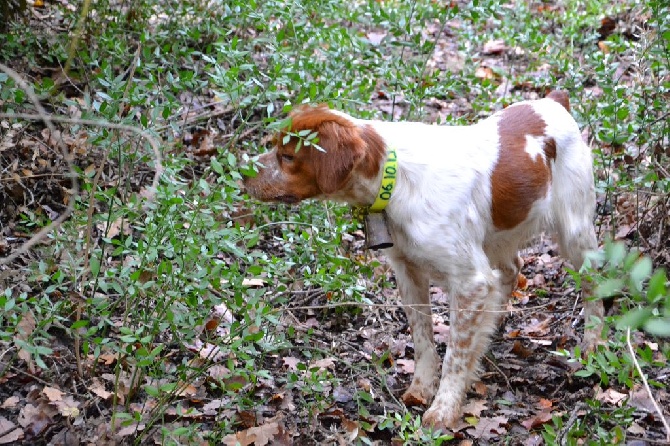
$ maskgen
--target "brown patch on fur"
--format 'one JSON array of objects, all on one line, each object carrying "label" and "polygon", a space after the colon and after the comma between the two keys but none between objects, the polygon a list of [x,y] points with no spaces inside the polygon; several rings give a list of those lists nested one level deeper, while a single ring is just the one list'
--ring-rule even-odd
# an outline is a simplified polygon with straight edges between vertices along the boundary
[{"label": "brown patch on fur", "polygon": [[552,161],[556,159],[556,142],[554,138],[548,137],[545,141],[544,143],[543,150],[547,159],[548,160],[552,160]]},{"label": "brown patch on fur", "polygon": [[[260,157],[258,161],[265,166],[255,178],[245,179],[245,185],[252,196],[265,201],[280,201],[292,203],[326,194],[332,194],[343,189],[355,170],[370,178],[378,173],[385,153],[385,147],[382,139],[374,130],[368,127],[360,128],[352,121],[346,117],[333,112],[325,105],[317,106],[300,106],[290,113],[291,125],[273,138],[276,149]],[[300,138],[292,136],[284,143],[287,133],[297,133],[308,129],[317,133],[319,149],[311,145],[299,144]]]},{"label": "brown patch on fur", "polygon": [[569,96],[566,91],[559,90],[555,90],[551,92],[545,97],[553,100],[557,102],[565,108],[568,112],[570,111]]},{"label": "brown patch on fur", "polygon": [[360,170],[365,177],[370,178],[376,177],[382,168],[382,163],[386,158],[387,149],[384,141],[382,138],[371,126],[368,125],[360,129],[360,135],[366,145],[365,157],[360,166]]},{"label": "brown patch on fur", "polygon": [[[492,219],[495,227],[502,230],[514,228],[526,219],[534,202],[545,196],[550,179],[551,171],[540,154],[533,159],[525,150],[527,136],[540,137],[545,135],[546,124],[530,105],[520,105],[507,108],[502,113],[498,126],[500,141],[499,157],[491,176],[492,198]],[[544,151],[551,153],[551,144],[545,143]],[[555,158],[555,140],[553,146],[553,158]]]}]

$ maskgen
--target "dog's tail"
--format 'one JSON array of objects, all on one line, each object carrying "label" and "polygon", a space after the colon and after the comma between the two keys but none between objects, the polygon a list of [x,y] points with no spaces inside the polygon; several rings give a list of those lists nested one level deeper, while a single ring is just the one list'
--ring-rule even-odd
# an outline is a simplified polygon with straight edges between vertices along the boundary
[{"label": "dog's tail", "polygon": [[[551,103],[555,112],[552,116],[552,121],[559,130],[552,135],[556,146],[556,157],[552,167],[552,217],[563,255],[569,259],[578,270],[582,265],[586,251],[596,249],[597,242],[593,228],[593,221],[595,213],[595,196],[592,155],[589,147],[583,140],[578,125],[570,115]],[[553,91],[546,97],[558,103],[569,111],[568,96],[565,91]]]}]

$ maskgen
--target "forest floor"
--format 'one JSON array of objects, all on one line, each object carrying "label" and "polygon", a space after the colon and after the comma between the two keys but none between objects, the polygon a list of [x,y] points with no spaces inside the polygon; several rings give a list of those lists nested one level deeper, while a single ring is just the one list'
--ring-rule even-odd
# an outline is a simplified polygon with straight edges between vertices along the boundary
[{"label": "forest floor", "polygon": [[[278,332],[291,334],[292,344],[266,355],[254,367],[264,372],[253,379],[227,378],[231,362],[212,360],[211,352],[194,347],[188,352],[173,339],[166,340],[161,354],[167,369],[186,361],[207,363],[205,375],[191,381],[168,402],[139,389],[133,367],[123,363],[120,354],[83,355],[79,338],[64,323],[74,321],[84,299],[75,282],[64,288],[52,287],[61,259],[52,259],[54,239],[47,238],[0,269],[0,287],[26,296],[48,295],[53,302],[71,300],[67,317],[41,326],[39,311],[22,313],[14,336],[0,339],[0,444],[99,445],[144,443],[165,444],[426,444],[415,422],[426,408],[406,408],[399,399],[414,373],[413,345],[391,271],[384,261],[384,252],[366,252],[362,230],[352,229],[341,237],[340,255],[373,269],[374,275],[359,278],[366,304],[340,306],[332,300],[332,292],[297,280],[290,289],[271,286],[269,278],[244,284],[268,297],[290,293],[277,322]],[[576,441],[575,424],[596,426],[604,431],[625,425],[620,441],[629,444],[663,444],[666,433],[654,409],[654,399],[669,416],[670,394],[666,386],[654,387],[651,396],[639,382],[625,386],[626,377],[605,384],[598,372],[586,377],[589,366],[569,354],[583,335],[580,295],[551,237],[541,237],[521,253],[524,263],[518,289],[508,300],[506,314],[481,365],[479,379],[468,392],[463,421],[450,432],[455,444],[548,444],[544,434],[551,425],[552,437],[563,444],[587,444],[589,437]],[[47,221],[55,220],[73,199],[83,204],[76,214],[83,220],[104,208],[88,196],[70,197],[69,167],[57,146],[64,143],[75,157],[79,172],[103,189],[117,187],[121,166],[87,141],[86,129],[56,133],[41,125],[25,126],[15,120],[0,116],[0,154],[3,169],[0,202],[0,257],[16,251]],[[668,265],[670,225],[666,207],[653,200],[642,212],[634,194],[619,194],[615,205],[602,193],[598,198],[598,233],[602,244],[608,236],[641,249],[658,266]],[[184,132],[181,146],[167,150],[165,158],[186,157],[190,182],[211,181],[206,175],[212,151],[226,143],[223,134],[237,131],[230,108],[218,102],[196,127]],[[499,84],[493,94],[506,95],[511,89],[530,99],[544,96],[546,88],[500,78],[500,70],[509,67],[513,49],[501,40],[490,40],[481,51],[481,66],[475,78]],[[25,78],[35,82],[51,76],[70,102],[82,104],[90,100],[86,78],[69,79],[53,76],[59,65],[34,65],[19,57],[13,62],[3,61]],[[458,72],[464,62],[448,29],[460,26],[456,19],[443,28],[438,22],[427,23],[421,32],[438,43],[427,65],[437,69]],[[430,122],[475,114],[478,92],[473,90],[456,98],[426,97],[422,118]],[[670,371],[663,345],[642,331],[633,332],[632,345],[649,353],[647,379],[667,384]],[[645,23],[632,12],[614,18],[602,17],[601,27],[590,31],[603,37],[584,51],[605,51],[603,41],[612,34],[626,40],[628,31]],[[449,333],[448,298],[435,286],[431,290],[435,339],[442,354]],[[270,257],[288,258],[281,226],[269,231],[261,231],[255,249]],[[408,103],[380,92],[364,109],[398,119],[408,110]],[[87,230],[117,241],[132,233],[123,217],[106,226],[80,224],[78,235],[84,240]],[[153,169],[139,162],[123,178],[129,190],[141,195],[152,181]],[[134,414],[148,414],[158,403],[166,406],[159,418],[112,427],[111,420],[117,405]],[[230,386],[244,389],[247,406],[242,410],[233,399],[211,383],[218,376]],[[121,307],[106,315],[119,332],[109,331],[105,336],[123,338]],[[184,92],[190,104],[214,102],[211,90],[194,95]],[[172,431],[197,424],[198,428],[186,439],[176,432],[167,442],[164,426]],[[38,343],[49,347],[47,354],[31,348],[27,340],[40,331]],[[227,420],[227,433],[215,441],[207,440],[207,432],[221,431],[222,419]],[[16,111],[9,97],[0,98],[0,112]],[[268,222],[257,215],[245,221],[253,229]],[[602,95],[599,85],[589,85],[583,94]],[[238,210],[241,214],[252,212],[253,204],[243,203]],[[544,77],[552,68],[544,65],[533,76]],[[367,39],[380,40],[385,36],[368,31]],[[244,135],[260,143],[260,134],[249,132]],[[583,136],[590,144],[594,139],[588,127]],[[10,299],[4,299],[6,312],[13,311]],[[9,332],[10,319],[4,319],[3,331]],[[515,61],[515,70],[523,71],[523,62]],[[629,73],[622,72],[620,81],[623,86]],[[48,15],[58,23],[59,14]],[[105,296],[97,289],[95,299]],[[159,334],[152,345],[161,343]]]}]

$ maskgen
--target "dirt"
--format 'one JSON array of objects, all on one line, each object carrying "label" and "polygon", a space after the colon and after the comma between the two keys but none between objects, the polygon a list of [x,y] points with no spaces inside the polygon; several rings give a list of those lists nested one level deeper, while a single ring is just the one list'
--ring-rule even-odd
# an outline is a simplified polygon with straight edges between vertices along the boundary
[{"label": "dirt", "polygon": [[[465,408],[466,419],[452,434],[463,444],[498,444],[504,439],[507,444],[531,445],[542,444],[541,431],[554,415],[567,415],[566,419],[591,423],[600,422],[605,430],[612,428],[617,420],[589,419],[588,399],[601,403],[608,413],[621,406],[628,407],[638,431],[628,433],[628,438],[644,438],[648,445],[662,440],[665,434],[638,388],[633,389],[638,399],[615,401],[610,388],[626,393],[624,386],[601,387],[597,376],[582,378],[575,373],[585,368],[580,364],[554,352],[575,347],[583,332],[578,295],[552,240],[542,238],[523,252],[525,284],[510,298],[504,319],[482,363],[479,379],[470,389]],[[399,444],[402,429],[379,425],[379,415],[405,410],[399,398],[410,382],[413,365],[413,345],[395,287],[387,287],[377,293],[369,291],[366,295],[373,305],[358,307],[333,307],[326,293],[308,288],[295,295],[281,323],[298,331],[310,331],[310,347],[327,352],[331,360],[315,364],[298,345],[267,360],[266,367],[276,378],[295,371],[297,361],[310,363],[335,377],[339,385],[326,384],[311,394],[270,380],[257,384],[255,397],[269,402],[252,413],[238,413],[240,431],[264,427],[276,444],[346,444],[359,435],[382,444]],[[4,444],[28,444],[79,445],[95,437],[98,445],[130,443],[131,435],[124,440],[113,439],[106,430],[112,409],[111,404],[91,401],[76,409],[86,413],[87,424],[71,425],[61,409],[69,404],[66,396],[45,392],[44,388],[65,389],[76,395],[87,395],[97,380],[113,370],[102,363],[96,373],[83,380],[76,368],[75,341],[56,325],[50,327],[52,355],[45,358],[47,370],[30,369],[25,361],[5,369],[0,355],[0,438],[12,433],[3,428],[3,419],[22,423],[20,415],[28,405],[33,407],[23,440],[0,442]],[[17,179],[0,185],[0,255],[6,256],[27,240],[37,228],[20,215],[31,214],[37,219],[52,219],[64,210],[67,167],[61,155],[49,142],[53,137],[40,124],[0,129],[0,168]],[[665,208],[652,204],[639,228],[657,265],[668,264],[669,226],[654,224],[668,216]],[[39,250],[31,250],[0,271],[0,285],[27,282],[28,264],[41,260]],[[447,298],[438,288],[432,288],[435,334],[442,354],[449,329]],[[428,98],[433,120],[446,114],[467,115],[471,110],[467,97],[451,100]],[[616,218],[625,225],[626,207],[621,203],[608,207],[600,196],[600,226],[609,227]],[[188,402],[203,414],[192,419],[206,430],[216,421],[205,409],[205,401],[217,399],[216,395],[200,394]],[[352,258],[383,259],[383,253],[364,253],[361,233],[354,233],[346,254]],[[102,156],[100,152],[79,153],[78,164],[84,170]],[[400,111],[381,95],[372,106],[390,115]],[[652,369],[648,379],[667,382],[670,367]],[[664,389],[656,389],[656,398],[662,407],[670,407],[670,394]],[[135,191],[147,185],[147,176],[139,174],[132,178]],[[631,222],[629,233],[620,232],[620,239],[632,242],[637,230]],[[446,57],[435,65],[447,67],[460,63]],[[301,403],[305,398],[323,399],[321,406]],[[377,272],[393,282],[392,271],[379,267]],[[638,345],[654,343],[640,334],[633,340]],[[142,407],[142,395],[129,395],[135,406]],[[268,252],[279,251],[268,236],[265,242]],[[207,152],[208,145],[190,141],[190,145]],[[178,420],[176,413],[166,414],[166,423]],[[544,93],[530,89],[526,93],[531,98]],[[410,408],[412,414],[420,415],[425,408]],[[370,395],[368,400],[359,395],[362,389]],[[317,413],[309,412],[308,407],[321,407]],[[148,436],[159,442],[158,432]],[[328,307],[307,310],[305,306]],[[77,149],[76,140],[69,147]]]}]

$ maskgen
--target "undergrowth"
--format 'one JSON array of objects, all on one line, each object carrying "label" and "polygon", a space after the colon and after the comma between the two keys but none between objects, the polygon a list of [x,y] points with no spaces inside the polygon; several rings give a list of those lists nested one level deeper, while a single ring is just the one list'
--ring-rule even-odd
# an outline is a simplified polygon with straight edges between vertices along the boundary
[{"label": "undergrowth", "polygon": [[[82,125],[62,126],[62,135],[45,134],[39,122],[3,117],[4,133],[10,126],[54,142],[42,151],[61,163],[57,144],[65,144],[74,156],[81,189],[72,218],[51,234],[34,259],[19,266],[26,280],[10,283],[0,297],[0,342],[13,346],[1,375],[24,361],[35,363],[33,371],[52,367],[55,336],[70,340],[79,377],[90,380],[112,372],[111,427],[136,426],[132,438],[136,445],[157,437],[165,444],[190,443],[204,434],[214,445],[239,428],[227,416],[201,426],[192,408],[174,411],[196,384],[205,386],[220,402],[219,410],[242,412],[270,403],[274,394],[263,387],[270,380],[302,394],[295,414],[307,419],[333,402],[322,391],[338,384],[330,371],[313,365],[330,353],[310,346],[311,330],[296,330],[281,313],[301,293],[320,293],[329,303],[350,302],[350,306],[334,307],[333,317],[361,311],[359,305],[390,284],[373,274],[378,265],[355,257],[345,246],[357,226],[346,207],[308,202],[298,208],[248,203],[238,184],[252,157],[265,149],[264,130],[295,104],[320,101],[362,117],[429,120],[469,124],[519,99],[558,87],[570,91],[575,115],[595,151],[601,239],[624,238],[628,244],[609,244],[576,279],[597,282],[599,297],[618,296],[620,311],[607,317],[607,346],[584,360],[581,377],[632,388],[640,379],[625,345],[628,326],[659,342],[654,353],[647,344],[636,346],[635,356],[645,371],[665,365],[669,357],[670,296],[666,277],[669,194],[668,103],[670,96],[670,10],[662,0],[638,3],[572,0],[554,8],[533,2],[504,5],[494,1],[452,2],[387,2],[291,1],[176,2],[138,1],[123,7],[110,0],[96,3],[86,16],[57,5],[64,27],[83,30],[71,54],[74,35],[16,23],[1,38],[0,61],[26,73],[37,96],[55,113],[75,118],[98,119],[140,127],[162,138],[164,174],[153,199],[146,199],[156,160],[145,142],[122,131]],[[610,414],[590,400],[580,421],[565,428],[569,413],[543,428],[544,439],[551,445],[560,433],[568,444],[623,442],[631,418],[625,407]],[[410,445],[432,439],[410,412],[396,411],[380,416],[377,424]],[[0,72],[0,103],[2,112],[33,112],[28,96],[6,75]],[[33,232],[54,218],[45,207],[21,202],[16,206],[20,231]],[[269,364],[297,348],[303,352],[297,368],[284,376],[271,376]],[[454,70],[435,68],[431,58],[446,38],[454,44]],[[499,38],[507,47],[498,66],[483,67],[482,47]],[[469,106],[435,117],[428,100],[454,102],[467,97]],[[619,19],[626,32],[600,33],[605,18]],[[368,395],[359,399],[360,413],[367,415]],[[139,395],[151,404],[141,410],[135,404]],[[181,425],[163,423],[170,416],[181,420]],[[12,197],[10,185],[2,191]]]}]

